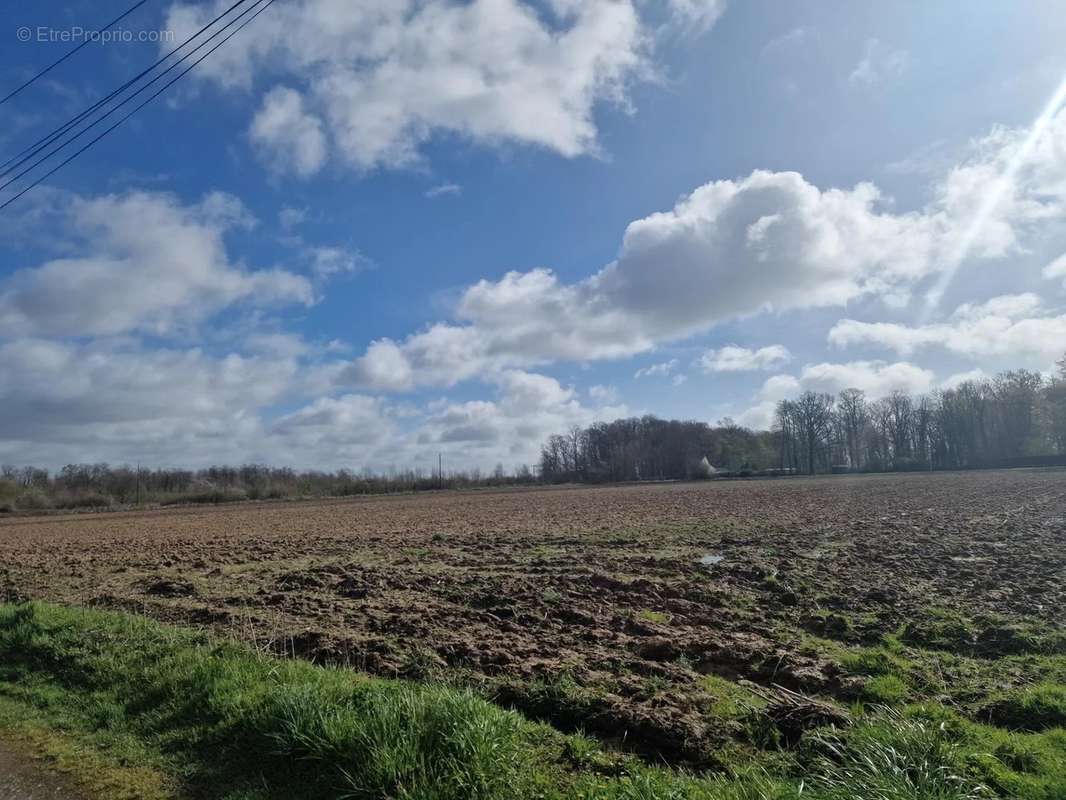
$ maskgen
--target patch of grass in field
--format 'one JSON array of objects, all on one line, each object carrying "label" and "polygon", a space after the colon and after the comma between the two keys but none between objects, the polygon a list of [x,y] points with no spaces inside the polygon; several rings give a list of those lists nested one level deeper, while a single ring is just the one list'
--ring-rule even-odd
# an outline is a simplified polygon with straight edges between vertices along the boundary
[{"label": "patch of grass in field", "polygon": [[[766,754],[763,764],[720,775],[695,775],[644,764],[579,735],[566,735],[455,687],[382,680],[302,662],[273,659],[237,645],[130,616],[33,604],[0,607],[0,727],[27,733],[32,726],[46,742],[42,749],[68,758],[79,775],[127,780],[126,796],[241,798],[389,798],[393,800],[562,800],[854,800],[858,797],[917,800],[962,800],[993,796],[1061,800],[1065,788],[1066,734],[1060,729],[1022,735],[971,722],[938,706],[918,707],[897,715],[874,710],[851,729],[811,736],[794,755]],[[744,703],[743,688],[723,679],[703,678],[703,687],[715,697],[714,713],[736,713]],[[545,702],[574,701],[586,690],[572,682],[543,686]],[[877,670],[892,661],[866,653],[856,663]],[[120,790],[100,789],[105,796],[123,797]],[[117,768],[132,765],[136,780]]]},{"label": "patch of grass in field", "polygon": [[711,697],[710,711],[714,716],[726,719],[739,719],[749,714],[754,709],[759,708],[765,705],[765,701],[739,684],[714,674],[701,675],[698,681],[700,688]]},{"label": "patch of grass in field", "polygon": [[970,617],[956,610],[932,606],[923,610],[914,618],[901,627],[897,634],[901,641],[911,646],[963,655],[990,658],[1029,654],[1036,655],[1066,654],[1066,633],[1048,628],[1046,624],[1025,620],[1015,620],[993,615]]},{"label": "patch of grass in field", "polygon": [[921,720],[935,726],[957,747],[962,759],[956,768],[961,772],[972,776],[991,789],[995,796],[1033,800],[1060,800],[1066,796],[1066,730],[1059,728],[1040,733],[1020,733],[974,722],[942,706],[926,704],[906,708],[906,718]]},{"label": "patch of grass in field", "polygon": [[862,689],[862,698],[866,701],[891,706],[898,705],[906,700],[910,692],[910,688],[906,681],[894,674],[885,674],[868,679]]},{"label": "patch of grass in field", "polygon": [[[159,755],[146,748],[135,738],[116,731],[110,737],[99,731],[95,740],[67,733],[63,730],[72,726],[57,719],[58,708],[51,709],[51,713],[41,713],[21,702],[0,695],[0,735],[19,749],[39,759],[43,767],[74,776],[78,785],[92,796],[118,800],[166,800],[175,796],[176,782],[161,766]],[[106,738],[106,748],[100,745]]]},{"label": "patch of grass in field", "polygon": [[1045,682],[1036,685],[1008,692],[994,699],[982,709],[982,715],[995,725],[1015,730],[1035,731],[1066,727],[1066,685]]},{"label": "patch of grass in field", "polygon": [[667,625],[672,621],[673,617],[669,612],[662,612],[649,609],[641,609],[634,615],[637,620],[662,625]]}]

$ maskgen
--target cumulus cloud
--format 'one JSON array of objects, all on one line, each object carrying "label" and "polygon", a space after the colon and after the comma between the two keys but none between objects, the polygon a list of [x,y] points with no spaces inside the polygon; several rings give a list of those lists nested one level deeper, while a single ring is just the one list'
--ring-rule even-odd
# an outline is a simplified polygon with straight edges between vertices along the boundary
[{"label": "cumulus cloud", "polygon": [[709,350],[702,355],[698,362],[705,373],[749,371],[773,369],[791,361],[791,354],[787,348],[782,345],[771,345],[755,350],[731,345],[719,349]]},{"label": "cumulus cloud", "polygon": [[968,382],[976,382],[985,380],[990,377],[982,368],[976,368],[975,369],[963,372],[955,373],[940,381],[940,388],[945,390],[956,388],[963,383]]},{"label": "cumulus cloud", "polygon": [[671,360],[654,364],[640,368],[634,373],[634,379],[639,379],[647,377],[662,376],[670,375],[679,365],[679,359],[671,359]]},{"label": "cumulus cloud", "polygon": [[847,388],[859,388],[872,398],[884,397],[897,390],[916,395],[930,391],[935,386],[935,377],[932,371],[907,362],[854,361],[845,363],[824,362],[805,366],[798,379],[800,390],[836,393]]},{"label": "cumulus cloud", "polygon": [[601,385],[597,384],[590,387],[587,391],[589,398],[593,401],[600,404],[607,405],[617,403],[618,399],[618,391],[616,387],[609,385]]},{"label": "cumulus cloud", "polygon": [[515,463],[531,463],[535,461],[541,444],[550,434],[564,432],[575,425],[585,426],[599,420],[613,419],[628,413],[626,406],[611,403],[594,406],[583,406],[573,388],[564,387],[555,379],[548,376],[509,369],[496,378],[497,394],[496,399],[441,404],[420,426],[416,439],[418,445],[427,448],[445,445],[460,458],[479,464],[494,460]]},{"label": "cumulus cloud", "polygon": [[[497,281],[481,280],[462,293],[452,321],[436,323],[402,340],[378,341],[340,376],[350,384],[373,388],[408,388],[418,385],[445,385],[510,368],[528,368],[560,360],[583,361],[628,357],[704,331],[720,322],[763,313],[845,305],[859,298],[876,296],[895,305],[905,304],[915,288],[928,281],[945,282],[964,261],[999,259],[1023,251],[1029,238],[1061,219],[1066,203],[1066,109],[1031,131],[997,129],[974,143],[972,153],[935,185],[932,202],[918,210],[900,213],[868,182],[846,189],[820,189],[795,172],[756,171],[744,178],[709,182],[679,200],[672,209],[634,221],[626,229],[617,259],[583,280],[565,284],[548,268],[509,272]],[[866,328],[846,320],[835,330],[840,342],[878,330],[912,342],[915,336],[895,327]],[[1010,330],[1010,340],[1059,331],[1058,323],[1045,319]],[[988,309],[985,316],[1003,316],[1003,309]]]},{"label": "cumulus cloud", "polygon": [[69,454],[95,461],[95,448],[114,446],[136,456],[162,458],[152,450],[158,445],[174,455],[183,447],[214,448],[219,439],[230,439],[249,426],[259,408],[277,401],[288,391],[298,367],[292,357],[227,355],[216,359],[199,350],[146,349],[136,346],[120,348],[28,338],[20,338],[0,344],[0,404],[6,410],[0,422],[0,440],[33,442],[38,445],[62,444]]},{"label": "cumulus cloud", "polygon": [[290,172],[304,177],[317,173],[326,161],[328,146],[321,119],[307,111],[301,94],[291,88],[276,87],[264,97],[260,108],[253,120],[249,133],[250,138],[260,151],[264,160],[279,172]]},{"label": "cumulus cloud", "polygon": [[1000,296],[979,304],[970,303],[959,306],[946,322],[914,326],[895,323],[870,323],[847,319],[841,320],[829,332],[829,342],[837,346],[874,345],[893,350],[901,355],[908,355],[922,349],[938,347],[953,353],[975,359],[996,356],[1009,356],[1016,359],[1036,357],[1042,362],[1061,354],[1066,340],[1066,315],[1045,310],[1040,296],[1030,293]]},{"label": "cumulus cloud", "polygon": [[[1043,277],[1050,280],[1062,278],[1066,279],[1066,253],[1051,262],[1042,270]],[[1063,285],[1066,286],[1066,281]]]},{"label": "cumulus cloud", "polygon": [[27,337],[0,343],[0,404],[6,412],[0,420],[0,461],[56,466],[74,461],[100,461],[190,466],[261,461],[310,468],[387,469],[391,466],[435,465],[437,453],[443,450],[451,468],[535,463],[541,443],[550,434],[629,413],[610,392],[592,393],[591,402],[582,402],[575,390],[546,375],[508,369],[496,377],[492,399],[457,402],[444,397],[424,406],[391,404],[382,398],[359,393],[307,398],[298,339],[279,336],[245,343],[259,353],[214,356],[200,349],[153,349],[132,343],[79,344]]},{"label": "cumulus cloud", "polygon": [[320,453],[324,449],[336,453],[338,445],[370,445],[387,441],[394,432],[383,402],[378,398],[362,395],[348,394],[337,398],[327,397],[318,398],[309,404],[277,419],[269,426],[268,435],[278,436],[284,439],[282,446],[288,448],[301,448]]},{"label": "cumulus cloud", "polygon": [[311,304],[314,298],[311,285],[305,278],[281,269],[247,270],[229,259],[223,237],[228,229],[254,224],[237,197],[212,192],[198,203],[186,207],[170,194],[141,192],[87,199],[65,195],[56,210],[56,233],[62,247],[79,253],[15,271],[0,283],[0,336],[107,336],[138,331],[163,335],[195,323],[232,304],[242,302],[263,305],[283,303]]},{"label": "cumulus cloud", "polygon": [[[402,341],[376,342],[345,376],[359,385],[393,388],[414,383],[448,384],[500,368],[532,366],[558,360],[585,360],[624,357],[653,349],[656,345],[704,331],[719,321],[762,312],[837,305],[865,294],[908,283],[928,273],[936,238],[936,223],[924,215],[895,215],[878,209],[878,190],[866,183],[849,190],[820,190],[795,173],[754,172],[749,178],[710,182],[681,200],[671,211],[655,214],[628,225],[618,259],[584,281],[565,285],[548,269],[508,273],[498,281],[483,280],[465,290],[456,308],[456,323],[438,323]],[[383,374],[402,373],[402,380],[370,380]]]},{"label": "cumulus cloud", "polygon": [[[305,175],[320,170],[330,150],[357,170],[402,166],[419,161],[421,145],[437,132],[455,133],[481,143],[518,143],[543,147],[568,157],[598,152],[597,133],[592,111],[601,102],[624,103],[627,83],[647,70],[645,39],[637,13],[629,0],[553,0],[541,8],[519,0],[475,0],[466,4],[434,0],[388,3],[375,1],[297,0],[277,6],[205,63],[197,73],[224,86],[249,88],[281,75],[288,85],[270,88],[250,132],[272,165]],[[170,7],[165,26],[180,38],[200,27],[229,4],[226,0],[204,4],[176,3]],[[674,0],[697,24],[709,24],[718,4],[703,0]]]}]

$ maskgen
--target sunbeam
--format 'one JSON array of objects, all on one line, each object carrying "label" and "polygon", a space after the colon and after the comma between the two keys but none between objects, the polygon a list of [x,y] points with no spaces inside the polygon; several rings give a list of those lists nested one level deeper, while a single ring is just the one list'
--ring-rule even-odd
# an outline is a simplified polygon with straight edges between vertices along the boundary
[{"label": "sunbeam", "polygon": [[934,286],[927,295],[921,321],[926,323],[938,307],[945,292],[952,282],[962,263],[969,254],[977,237],[1012,185],[1019,170],[1027,162],[1039,140],[1043,136],[1058,110],[1066,100],[1066,78],[1064,78],[1033,124],[1025,140],[1000,176],[993,182],[987,195],[948,259],[945,268]]}]

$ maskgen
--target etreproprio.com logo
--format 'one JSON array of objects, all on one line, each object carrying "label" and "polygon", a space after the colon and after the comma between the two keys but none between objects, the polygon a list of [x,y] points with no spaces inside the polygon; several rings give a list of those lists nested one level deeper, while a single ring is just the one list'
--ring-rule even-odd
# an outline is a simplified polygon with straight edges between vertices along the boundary
[{"label": "etreproprio.com logo", "polygon": [[19,42],[48,43],[70,43],[97,42],[102,44],[119,43],[160,43],[174,41],[174,32],[169,30],[133,30],[120,28],[104,30],[94,30],[75,26],[68,28],[57,28],[46,26],[22,26],[17,29],[16,35]]}]

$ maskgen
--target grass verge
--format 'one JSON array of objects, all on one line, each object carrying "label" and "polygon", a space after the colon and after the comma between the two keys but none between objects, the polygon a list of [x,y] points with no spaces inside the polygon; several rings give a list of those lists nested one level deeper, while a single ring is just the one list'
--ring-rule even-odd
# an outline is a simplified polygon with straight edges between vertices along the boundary
[{"label": "grass verge", "polygon": [[[1066,736],[1060,728],[1031,734],[1012,734],[965,721],[940,708],[872,713],[847,732],[831,730],[808,738],[796,752],[766,760],[774,770],[749,768],[726,775],[693,775],[648,765],[609,751],[586,737],[564,734],[453,687],[382,680],[298,661],[277,660],[237,645],[136,617],[38,604],[0,606],[0,729],[36,742],[98,795],[110,797],[315,798],[394,798],[398,800],[500,800],[572,798],[587,800],[854,800],[965,800],[982,797],[1066,798]],[[92,754],[79,762],[72,753]]]}]

